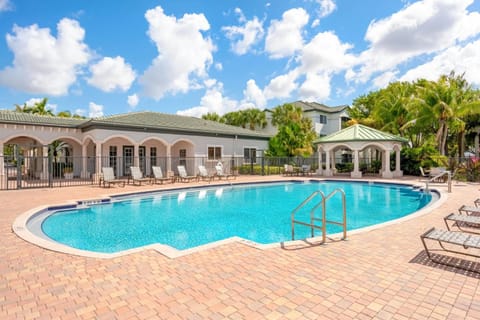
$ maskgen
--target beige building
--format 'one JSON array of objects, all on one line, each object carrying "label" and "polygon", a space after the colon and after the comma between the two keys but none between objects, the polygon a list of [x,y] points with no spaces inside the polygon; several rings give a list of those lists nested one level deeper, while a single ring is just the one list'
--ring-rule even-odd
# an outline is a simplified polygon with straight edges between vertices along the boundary
[{"label": "beige building", "polygon": [[[130,166],[139,166],[146,175],[150,174],[151,166],[160,166],[170,174],[174,174],[179,163],[185,165],[189,174],[195,174],[199,163],[213,165],[220,160],[228,170],[235,160],[240,158],[247,162],[255,158],[258,151],[267,149],[270,135],[197,118],[152,112],[138,112],[91,119],[80,119],[45,116],[1,110],[0,115],[0,178],[3,182],[8,176],[8,167],[17,166],[21,162],[21,174],[35,179],[46,179],[58,167],[48,162],[49,150],[56,151],[52,161],[63,164],[63,170],[67,169],[74,178],[83,179],[95,178],[101,171],[102,166],[114,167],[116,176],[128,176]],[[65,173],[54,172],[56,176],[64,177]]]}]

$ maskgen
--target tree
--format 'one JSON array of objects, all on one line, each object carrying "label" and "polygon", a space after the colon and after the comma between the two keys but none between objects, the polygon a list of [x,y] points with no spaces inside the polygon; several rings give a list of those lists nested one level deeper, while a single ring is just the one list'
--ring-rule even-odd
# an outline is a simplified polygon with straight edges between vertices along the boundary
[{"label": "tree", "polygon": [[313,141],[316,137],[311,120],[308,118],[303,118],[303,114],[302,109],[291,104],[283,104],[285,105],[275,107],[272,114],[272,123],[278,127],[278,131],[276,135],[270,139],[267,154],[271,156],[310,156],[313,152]]},{"label": "tree", "polygon": [[226,122],[225,121],[222,116],[214,112],[213,113],[209,113],[202,115],[202,119],[207,120],[214,121],[222,123]]},{"label": "tree", "polygon": [[258,109],[251,108],[238,111],[234,111],[227,113],[222,117],[215,113],[209,113],[202,115],[202,119],[210,120],[244,128],[248,128],[251,130],[255,130],[258,128],[264,128],[267,124],[266,116],[264,112]]},{"label": "tree", "polygon": [[258,109],[252,108],[248,109],[246,109],[241,111],[241,112],[244,116],[244,120],[248,126],[250,130],[256,130],[257,127],[264,128],[266,127],[267,123],[265,112],[262,111]]},{"label": "tree", "polygon": [[15,105],[15,109],[17,112],[30,113],[34,114],[52,116],[54,115],[51,109],[47,109],[47,103],[48,99],[44,97],[41,101],[37,102],[36,101],[32,107],[28,106],[25,102],[23,106]]},{"label": "tree", "polygon": [[456,135],[457,139],[461,144],[456,146],[461,157],[463,153],[462,138],[465,134],[465,122],[463,118],[468,115],[480,114],[480,101],[478,95],[471,87],[464,78],[464,75],[456,76],[452,71],[448,76],[443,74],[437,82],[423,80],[419,80],[417,86],[417,94],[414,103],[410,104],[410,108],[416,108],[413,111],[416,115],[415,119],[419,125],[425,128],[431,128],[435,134],[435,140],[438,150],[441,155],[448,155],[448,146],[447,142],[450,134]]}]

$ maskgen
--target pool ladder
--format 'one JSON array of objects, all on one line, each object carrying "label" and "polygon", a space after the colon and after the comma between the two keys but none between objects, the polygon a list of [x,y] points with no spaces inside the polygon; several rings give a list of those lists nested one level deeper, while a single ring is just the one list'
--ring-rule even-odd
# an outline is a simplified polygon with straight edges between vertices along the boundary
[{"label": "pool ladder", "polygon": [[[311,229],[311,236],[314,237],[314,230],[317,229],[321,230],[322,234],[322,243],[326,243],[326,226],[328,223],[331,224],[339,225],[343,227],[343,240],[347,239],[346,220],[346,197],[345,193],[342,189],[338,188],[326,196],[323,192],[319,190],[314,192],[308,197],[298,206],[292,211],[291,216],[292,236],[292,240],[294,240],[295,234],[295,224],[298,224],[310,227]],[[343,217],[343,221],[339,222],[337,221],[326,220],[326,202],[336,194],[336,193],[340,193],[342,197]],[[303,207],[308,203],[312,201],[317,198],[317,196],[321,198],[321,201],[312,208],[310,212],[310,222],[295,220],[295,214]],[[322,209],[322,218],[315,218],[315,212],[320,206]],[[317,225],[316,222],[318,222],[321,221],[321,225]]]}]

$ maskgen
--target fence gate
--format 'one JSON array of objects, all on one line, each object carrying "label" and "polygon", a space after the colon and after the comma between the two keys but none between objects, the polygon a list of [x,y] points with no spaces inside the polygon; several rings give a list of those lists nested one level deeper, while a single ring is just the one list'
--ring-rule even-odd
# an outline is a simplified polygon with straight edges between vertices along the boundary
[{"label": "fence gate", "polygon": [[[4,178],[0,182],[0,190],[6,190],[35,188],[58,187],[79,185],[92,184],[93,180],[91,176],[81,176],[81,167],[84,162],[82,157],[67,157],[59,158],[51,154],[44,156],[40,154],[42,146],[37,146],[27,147],[24,145],[12,145],[9,154],[3,156],[4,172]],[[88,168],[94,164],[95,158],[87,158],[85,162]]]},{"label": "fence gate", "polygon": [[33,152],[28,152],[26,155],[21,152],[21,147],[18,145],[14,145],[12,154],[4,156],[4,161],[5,185],[1,187],[8,190],[15,189],[50,187],[52,186],[51,176],[52,168],[50,158],[37,155]]}]

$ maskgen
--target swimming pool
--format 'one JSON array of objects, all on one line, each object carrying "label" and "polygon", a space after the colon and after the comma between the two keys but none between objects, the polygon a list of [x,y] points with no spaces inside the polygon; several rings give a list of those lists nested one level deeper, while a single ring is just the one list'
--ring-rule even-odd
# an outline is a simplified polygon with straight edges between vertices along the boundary
[{"label": "swimming pool", "polygon": [[[98,204],[61,208],[45,214],[41,221],[31,222],[39,226],[44,237],[77,249],[105,253],[112,253],[157,243],[167,245],[179,250],[187,249],[236,236],[261,244],[276,243],[291,240],[291,211],[314,191],[319,190],[327,194],[338,188],[344,189],[346,195],[347,223],[348,230],[361,228],[400,218],[427,206],[433,200],[432,195],[414,189],[409,185],[356,182],[328,181],[312,181],[302,182],[284,182],[226,186],[214,186],[207,188],[152,193],[136,196],[116,197]],[[327,219],[332,220],[341,220],[342,208],[340,194],[327,202]],[[310,238],[310,228],[302,226],[295,226],[296,239]],[[307,220],[311,209],[317,202],[312,202],[297,213],[296,219]],[[340,227],[328,225],[327,231],[329,234],[341,231]]]}]

